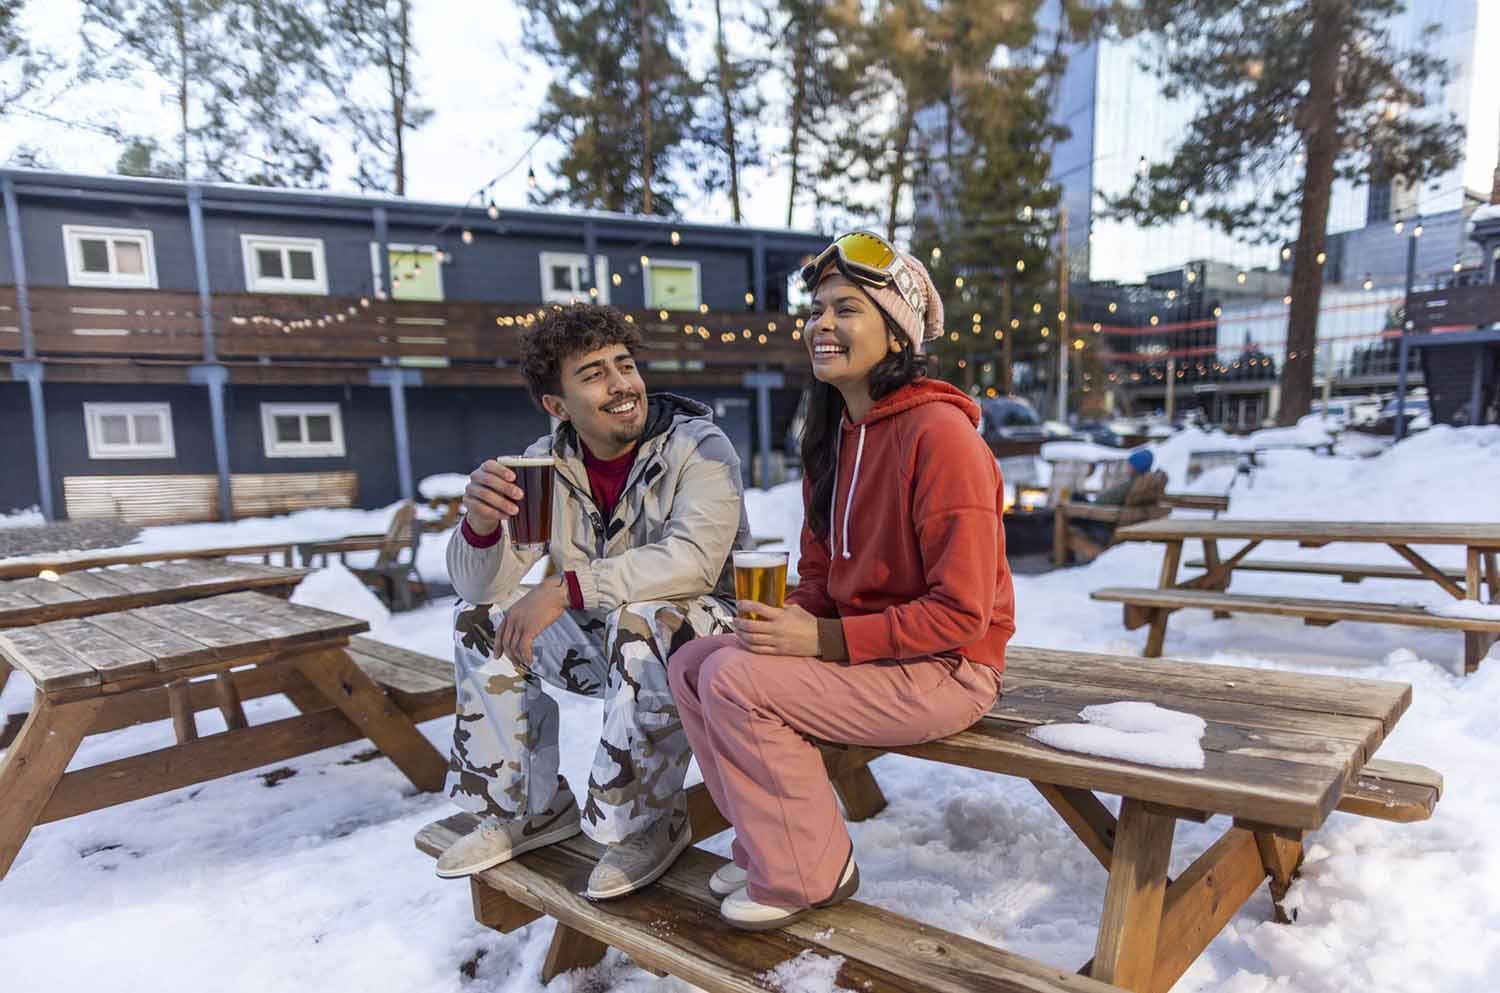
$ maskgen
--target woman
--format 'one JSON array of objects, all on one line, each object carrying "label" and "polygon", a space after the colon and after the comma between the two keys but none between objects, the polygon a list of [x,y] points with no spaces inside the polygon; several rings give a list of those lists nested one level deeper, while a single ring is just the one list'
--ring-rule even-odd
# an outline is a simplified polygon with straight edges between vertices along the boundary
[{"label": "woman", "polygon": [[936,739],[967,728],[993,705],[999,692],[1005,645],[1014,630],[1012,585],[1003,547],[1003,487],[997,464],[976,430],[979,407],[961,391],[925,376],[924,342],[942,334],[943,307],[925,267],[874,234],[860,232],[840,238],[803,269],[803,279],[815,297],[804,334],[816,383],[803,436],[805,525],[801,537],[800,584],[782,609],[742,602],[736,633],[698,640],[683,647],[670,660],[670,681],[690,742],[718,808],[736,828],[734,859],[710,880],[726,922],[751,931],[779,927],[809,910],[844,901],[859,887],[851,842],[819,753],[808,738],[867,746],[898,746]]}]

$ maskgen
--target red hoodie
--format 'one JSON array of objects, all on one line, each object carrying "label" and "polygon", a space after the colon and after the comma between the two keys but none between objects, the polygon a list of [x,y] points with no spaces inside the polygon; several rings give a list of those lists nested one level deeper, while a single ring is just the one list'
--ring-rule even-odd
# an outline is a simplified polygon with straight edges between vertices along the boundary
[{"label": "red hoodie", "polygon": [[1003,670],[1005,645],[1015,630],[1013,585],[1005,554],[1002,521],[1004,490],[997,462],[978,433],[979,407],[966,394],[946,383],[925,378],[883,398],[857,425],[843,418],[829,540],[816,539],[805,524],[801,539],[800,584],[787,600],[822,618],[840,617],[850,662],[917,658],[956,650],[969,660]]}]

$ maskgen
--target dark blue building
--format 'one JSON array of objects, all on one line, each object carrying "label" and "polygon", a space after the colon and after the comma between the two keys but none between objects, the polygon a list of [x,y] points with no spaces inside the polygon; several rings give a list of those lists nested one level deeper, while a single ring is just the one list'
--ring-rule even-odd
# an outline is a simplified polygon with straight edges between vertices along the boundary
[{"label": "dark blue building", "polygon": [[0,435],[0,510],[39,504],[50,516],[119,513],[138,518],[214,518],[262,512],[266,503],[252,494],[354,479],[359,506],[378,506],[412,493],[415,481],[436,472],[465,472],[484,457],[514,450],[547,429],[546,418],[532,406],[516,366],[519,332],[549,305],[590,300],[616,305],[643,329],[648,387],[684,393],[712,404],[750,466],[752,451],[767,453],[790,414],[807,365],[788,298],[789,280],[826,239],[814,234],[597,213],[505,209],[211,184],[0,169],[7,229],[0,243],[0,412],[11,429]]}]

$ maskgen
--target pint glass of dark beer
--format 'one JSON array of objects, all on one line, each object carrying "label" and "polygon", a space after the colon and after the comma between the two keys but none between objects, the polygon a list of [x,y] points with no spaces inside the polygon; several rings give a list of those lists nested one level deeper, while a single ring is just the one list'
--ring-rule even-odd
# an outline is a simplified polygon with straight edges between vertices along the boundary
[{"label": "pint glass of dark beer", "polygon": [[524,494],[517,513],[510,521],[512,543],[518,551],[530,551],[545,550],[550,540],[551,532],[556,459],[550,456],[537,457],[501,457],[498,461],[514,473],[516,485],[521,488]]},{"label": "pint glass of dark beer", "polygon": [[[733,556],[735,578],[736,598],[741,601],[753,601],[772,607],[782,608],[785,599],[788,564],[788,552],[734,551]],[[742,612],[740,616],[753,620],[764,619],[752,612]]]}]

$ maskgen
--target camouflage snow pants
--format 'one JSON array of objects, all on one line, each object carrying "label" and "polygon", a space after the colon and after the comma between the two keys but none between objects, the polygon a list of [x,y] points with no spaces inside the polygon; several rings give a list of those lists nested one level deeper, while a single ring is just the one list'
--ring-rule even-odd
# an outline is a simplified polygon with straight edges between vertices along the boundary
[{"label": "camouflage snow pants", "polygon": [[667,659],[677,649],[695,639],[732,630],[733,611],[715,598],[701,597],[684,600],[631,603],[609,613],[570,610],[534,640],[532,663],[525,668],[494,654],[495,635],[506,606],[458,604],[455,610],[456,723],[446,788],[456,805],[477,814],[510,818],[547,809],[559,787],[559,708],[540,683],[604,700],[603,727],[582,810],[585,832],[599,843],[612,844],[635,834],[672,809],[682,790],[691,752],[668,682]]}]

